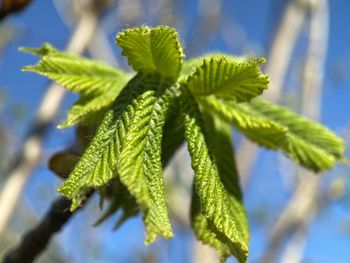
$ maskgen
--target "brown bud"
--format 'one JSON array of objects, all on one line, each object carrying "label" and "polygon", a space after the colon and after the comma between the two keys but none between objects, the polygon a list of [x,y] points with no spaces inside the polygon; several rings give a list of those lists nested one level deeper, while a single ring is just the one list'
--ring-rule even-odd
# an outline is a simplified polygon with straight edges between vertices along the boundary
[{"label": "brown bud", "polygon": [[68,176],[72,171],[79,160],[81,158],[73,151],[68,149],[64,151],[58,152],[51,157],[48,163],[49,169],[55,173],[57,175],[62,178],[67,178]]}]

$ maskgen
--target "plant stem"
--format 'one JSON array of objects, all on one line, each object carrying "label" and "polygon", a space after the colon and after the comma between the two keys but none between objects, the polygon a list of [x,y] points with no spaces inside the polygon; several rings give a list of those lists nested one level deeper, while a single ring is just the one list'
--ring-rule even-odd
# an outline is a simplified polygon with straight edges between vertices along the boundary
[{"label": "plant stem", "polygon": [[55,233],[60,231],[61,229],[67,222],[77,210],[73,211],[75,212],[70,211],[71,201],[63,197],[58,197],[53,203],[41,222],[34,228],[25,234],[20,243],[17,247],[11,250],[6,254],[4,258],[3,263],[28,263],[33,262],[38,255],[45,250],[50,240]]}]

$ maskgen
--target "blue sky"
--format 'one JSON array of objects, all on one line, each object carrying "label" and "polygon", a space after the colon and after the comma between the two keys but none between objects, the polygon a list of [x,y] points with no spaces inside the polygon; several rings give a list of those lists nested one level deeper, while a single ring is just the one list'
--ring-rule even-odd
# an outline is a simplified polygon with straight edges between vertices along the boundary
[{"label": "blue sky", "polygon": [[[0,59],[0,87],[6,96],[4,109],[5,113],[14,105],[23,104],[26,113],[24,119],[17,123],[3,117],[3,121],[16,136],[16,140],[21,137],[26,130],[44,91],[49,82],[43,77],[19,71],[22,66],[35,63],[35,57],[17,51],[20,46],[36,47],[48,41],[58,48],[64,48],[71,32],[60,19],[51,1],[37,0],[24,12],[9,19],[8,24],[16,29],[17,36],[15,41],[10,44]],[[350,22],[350,0],[331,0],[330,5],[330,22],[329,45],[325,69],[324,93],[322,111],[322,122],[339,133],[349,130],[350,112],[350,32],[347,28]],[[90,227],[99,214],[96,202],[92,202],[89,207],[89,213],[83,212],[75,217],[57,240],[65,242],[64,253],[70,254],[76,244],[81,251],[73,253],[74,262],[93,262],[93,253],[101,254],[106,262],[113,262],[116,258],[123,262],[132,262],[133,249],[137,247],[141,252],[148,250],[143,245],[144,230],[140,218],[136,218],[127,223],[116,233],[110,231],[114,223],[111,219],[98,229]],[[280,174],[272,164],[276,162],[289,162],[277,154],[263,150],[254,172],[253,180],[245,199],[249,213],[258,207],[267,206],[269,225],[252,224],[251,254],[250,258],[252,263],[262,253],[267,233],[279,211],[288,199],[290,195]],[[283,1],[273,0],[230,0],[223,1],[224,14],[232,24],[244,29],[245,37],[251,51],[266,56],[273,32],[278,21],[279,11],[283,6]],[[349,263],[350,253],[350,241],[349,234],[340,233],[344,219],[350,220],[348,209],[339,203],[332,203],[329,208],[316,219],[309,232],[305,254],[305,258],[312,258],[321,263]],[[26,188],[23,199],[40,217],[49,205],[47,197],[53,198],[59,182],[46,168],[43,162],[35,171]],[[163,249],[162,262],[188,262],[190,255],[191,234],[179,228],[173,241],[159,241],[150,249]],[[73,129],[57,131],[53,125],[45,142],[45,152],[47,156],[69,144],[73,138]],[[198,1],[190,0],[184,8],[186,32],[180,32],[181,39],[186,46],[197,21],[196,7]],[[224,42],[221,35],[217,34],[203,50],[196,50],[197,54],[213,51],[233,52],[231,48]],[[86,251],[84,236],[99,239],[104,250]],[[69,94],[55,124],[64,119],[67,107],[77,98]],[[109,34],[109,41],[113,45],[115,33],[123,26],[119,24],[117,30]],[[339,168],[340,172],[349,174],[349,169]],[[142,24],[153,24],[146,17]],[[241,55],[242,50],[236,48],[237,55]],[[115,54],[118,55],[119,49],[115,48]],[[337,176],[333,173],[325,176]],[[291,60],[295,64],[299,61]],[[91,254],[89,260],[87,254]]]}]

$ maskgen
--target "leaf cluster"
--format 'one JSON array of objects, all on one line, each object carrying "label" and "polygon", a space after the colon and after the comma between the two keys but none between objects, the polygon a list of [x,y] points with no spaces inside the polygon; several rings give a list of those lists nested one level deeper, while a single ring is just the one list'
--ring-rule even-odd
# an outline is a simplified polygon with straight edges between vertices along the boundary
[{"label": "leaf cluster", "polygon": [[112,195],[111,206],[99,222],[121,208],[124,213],[123,220],[141,210],[146,230],[146,243],[153,243],[157,237],[172,238],[173,234],[167,209],[164,186],[163,169],[179,146],[186,140],[194,174],[191,209],[191,225],[199,240],[215,248],[223,261],[232,254],[241,262],[246,262],[248,254],[249,230],[232,146],[231,125],[252,141],[266,148],[281,151],[302,166],[317,172],[329,169],[341,158],[344,150],[344,142],[324,127],[292,112],[288,109],[257,98],[268,87],[269,79],[260,69],[260,64],[266,61],[262,59],[239,58],[221,54],[214,54],[186,61],[176,31],[172,28],[161,26],[152,28],[143,26],[125,30],[117,35],[116,42],[122,49],[122,53],[136,73],[132,74],[89,59],[72,54],[58,51],[48,44],[36,49],[22,49],[41,57],[37,65],[24,67],[24,71],[32,71],[45,76],[59,83],[71,92],[80,94],[80,98],[69,110],[67,120],[58,127],[63,128],[78,124],[98,126],[94,137],[68,178],[58,189],[61,194],[73,200],[72,210],[77,208],[91,189],[97,189],[103,197],[106,189],[116,181],[118,186]]}]

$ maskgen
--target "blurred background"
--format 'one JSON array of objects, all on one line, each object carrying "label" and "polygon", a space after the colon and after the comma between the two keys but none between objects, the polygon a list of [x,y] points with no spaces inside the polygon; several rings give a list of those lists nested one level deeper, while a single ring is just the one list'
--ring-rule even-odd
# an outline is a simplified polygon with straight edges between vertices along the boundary
[{"label": "blurred background", "polygon": [[[21,72],[21,66],[36,63],[36,58],[18,51],[18,47],[39,47],[45,41],[60,49],[67,49],[127,69],[126,60],[120,56],[120,49],[114,45],[115,34],[125,28],[137,25],[170,25],[178,30],[187,58],[215,51],[238,55],[261,56],[269,59],[263,70],[271,77],[270,90],[263,95],[268,99],[287,106],[327,126],[348,142],[350,141],[350,32],[350,1],[346,0],[166,0],[11,0],[2,0],[0,6],[0,235],[0,257],[18,242],[22,234],[38,222],[58,194],[56,190],[62,181],[47,168],[50,156],[74,143],[74,128],[59,130],[55,126],[64,119],[68,108],[78,97],[63,93],[61,88],[51,84],[47,79],[34,74]],[[350,200],[349,167],[340,164],[324,175],[315,175],[299,168],[281,154],[259,149],[234,132],[234,142],[251,232],[249,262],[318,263],[350,263]],[[112,231],[118,216],[112,217],[98,227],[92,227],[101,214],[96,196],[70,220],[61,233],[55,236],[37,262],[165,262],[193,262],[198,263],[219,262],[214,251],[196,241],[189,228],[188,213],[192,174],[186,150],[180,149],[165,172],[167,197],[176,238],[169,240],[159,240],[151,246],[144,246],[144,227],[140,216],[133,217],[121,226],[116,232]],[[237,262],[231,257],[228,262]]]}]

